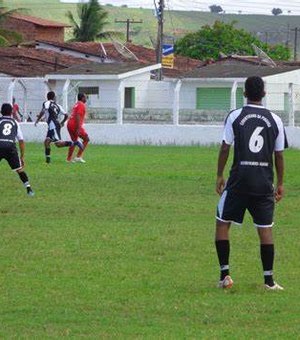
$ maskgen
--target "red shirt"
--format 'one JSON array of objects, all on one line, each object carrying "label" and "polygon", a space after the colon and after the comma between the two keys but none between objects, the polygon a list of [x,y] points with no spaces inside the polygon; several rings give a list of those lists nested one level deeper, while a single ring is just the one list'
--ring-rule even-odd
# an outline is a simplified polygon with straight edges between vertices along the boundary
[{"label": "red shirt", "polygon": [[73,107],[71,115],[69,119],[69,124],[76,126],[76,117],[79,117],[79,127],[83,127],[81,126],[83,125],[86,113],[86,107],[85,105],[82,101],[78,101]]}]

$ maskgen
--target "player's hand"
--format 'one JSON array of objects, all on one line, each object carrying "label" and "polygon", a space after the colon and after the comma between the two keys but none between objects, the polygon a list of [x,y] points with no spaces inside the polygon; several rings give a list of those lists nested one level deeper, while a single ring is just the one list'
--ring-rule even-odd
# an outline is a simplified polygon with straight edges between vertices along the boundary
[{"label": "player's hand", "polygon": [[223,192],[225,185],[225,181],[223,176],[218,176],[216,182],[216,192],[221,196]]},{"label": "player's hand", "polygon": [[283,185],[279,185],[279,187],[278,185],[275,191],[275,201],[278,202],[283,198],[284,194],[284,189]]},{"label": "player's hand", "polygon": [[22,167],[26,166],[25,165],[24,157],[20,157]]}]

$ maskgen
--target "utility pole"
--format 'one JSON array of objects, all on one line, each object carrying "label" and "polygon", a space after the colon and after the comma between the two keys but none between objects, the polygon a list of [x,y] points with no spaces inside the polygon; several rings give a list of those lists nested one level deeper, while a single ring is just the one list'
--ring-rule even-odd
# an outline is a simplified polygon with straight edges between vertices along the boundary
[{"label": "utility pole", "polygon": [[[158,24],[157,43],[156,50],[156,59],[157,63],[162,63],[162,59],[163,39],[163,34],[164,14],[164,9],[165,5],[164,0],[159,0],[158,7],[157,9],[156,7],[157,12]],[[162,80],[162,69],[159,69],[157,73],[157,80]]]},{"label": "utility pole", "polygon": [[298,32],[299,28],[297,27],[293,29],[290,30],[295,32],[294,35],[294,61],[297,61],[297,52],[298,36]]},{"label": "utility pole", "polygon": [[115,23],[126,23],[127,28],[126,31],[126,42],[130,42],[131,41],[129,37],[130,33],[130,24],[144,23],[143,22],[142,20],[136,21],[132,19],[127,19],[125,20],[115,20]]}]

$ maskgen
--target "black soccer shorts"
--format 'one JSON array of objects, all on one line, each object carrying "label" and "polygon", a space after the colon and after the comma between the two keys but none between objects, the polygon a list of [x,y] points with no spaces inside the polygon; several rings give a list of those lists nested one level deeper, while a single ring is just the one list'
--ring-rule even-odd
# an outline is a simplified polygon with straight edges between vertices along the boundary
[{"label": "black soccer shorts", "polygon": [[3,159],[5,159],[8,163],[13,171],[16,171],[22,168],[22,164],[20,159],[19,156],[16,146],[13,144],[11,147],[7,148],[0,148],[0,161]]},{"label": "black soccer shorts", "polygon": [[222,195],[219,201],[217,208],[217,214],[216,218],[221,221],[226,222],[233,222],[237,224],[242,224],[246,210],[248,210],[251,216],[256,227],[271,227],[273,224],[273,219],[275,204],[274,195],[267,195],[259,196],[235,193],[235,192],[225,190]]},{"label": "black soccer shorts", "polygon": [[48,130],[46,138],[47,138],[51,140],[51,142],[55,142],[54,143],[61,140],[61,138],[60,127],[56,127],[56,128],[49,130]]}]

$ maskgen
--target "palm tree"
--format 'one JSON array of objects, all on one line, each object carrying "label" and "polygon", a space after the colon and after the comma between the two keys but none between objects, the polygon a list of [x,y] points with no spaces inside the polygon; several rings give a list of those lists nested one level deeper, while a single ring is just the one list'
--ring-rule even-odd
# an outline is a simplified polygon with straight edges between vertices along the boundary
[{"label": "palm tree", "polygon": [[79,41],[84,42],[89,41],[93,41],[103,33],[103,27],[107,24],[106,20],[108,13],[104,9],[98,2],[98,0],[89,0],[89,3],[81,3],[77,5],[77,11],[79,20],[78,24],[70,10],[67,15],[73,26],[74,41]]}]

